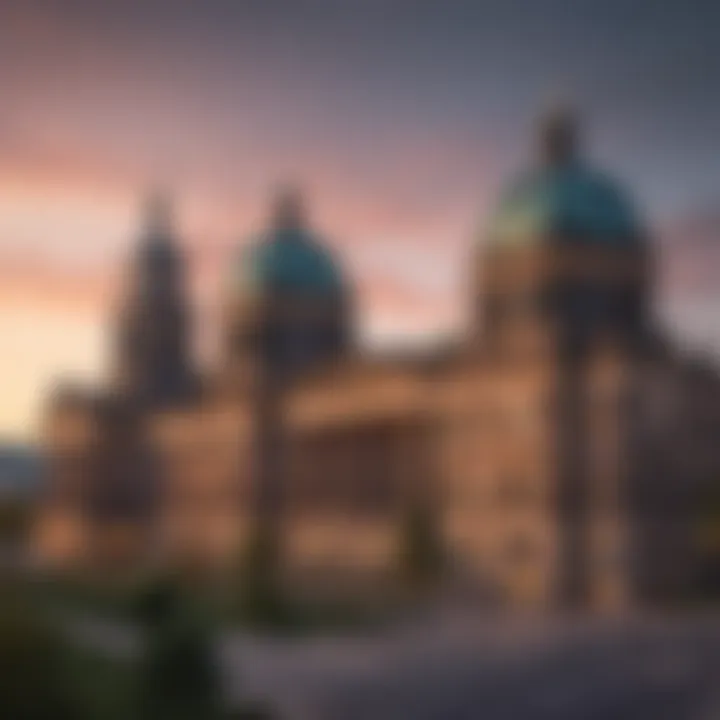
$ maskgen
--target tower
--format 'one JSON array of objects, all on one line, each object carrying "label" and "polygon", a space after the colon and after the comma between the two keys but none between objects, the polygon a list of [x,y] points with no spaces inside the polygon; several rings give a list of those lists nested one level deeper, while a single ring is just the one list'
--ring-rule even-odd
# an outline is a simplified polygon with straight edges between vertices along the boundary
[{"label": "tower", "polygon": [[297,191],[288,188],[277,195],[272,206],[267,231],[243,250],[231,273],[225,316],[225,374],[230,385],[243,390],[251,389],[262,374],[286,382],[305,371],[338,357],[347,351],[350,342],[351,326],[349,293],[338,267],[328,250],[309,229],[302,199]]},{"label": "tower", "polygon": [[137,405],[145,407],[160,407],[185,402],[193,392],[194,379],[189,356],[188,311],[184,294],[184,267],[182,258],[173,235],[170,207],[165,197],[155,196],[148,200],[145,211],[142,235],[131,262],[126,294],[120,315],[116,349],[116,387],[119,392]]},{"label": "tower", "polygon": [[255,428],[255,453],[253,467],[255,494],[255,526],[247,551],[248,566],[253,577],[245,580],[249,588],[260,584],[259,593],[275,593],[283,547],[284,482],[288,471],[285,465],[288,449],[282,405],[286,388],[305,373],[335,360],[347,351],[350,338],[349,297],[339,269],[329,252],[309,229],[302,199],[295,190],[284,190],[274,199],[268,229],[244,252],[233,270],[226,322],[226,384],[245,397],[253,409]]},{"label": "tower", "polygon": [[601,593],[600,585],[624,589],[630,584],[629,543],[612,549],[612,559],[602,536],[625,537],[632,521],[627,499],[633,479],[632,372],[654,335],[649,309],[651,260],[644,232],[626,195],[615,182],[589,164],[581,150],[578,120],[568,109],[555,108],[539,125],[536,165],[511,183],[501,198],[482,251],[475,298],[478,321],[477,339],[487,355],[520,377],[544,367],[543,403],[537,410],[538,423],[548,423],[541,473],[546,479],[556,529],[556,590],[559,601],[571,605],[584,604]]},{"label": "tower", "polygon": [[629,199],[615,182],[589,165],[582,153],[578,120],[572,112],[558,107],[541,119],[538,134],[538,158],[535,167],[510,184],[497,207],[482,254],[476,305],[483,341],[503,353],[519,347],[525,352],[538,345],[567,354],[584,353],[600,339],[635,345],[648,337],[650,330],[648,312],[650,268],[648,248]]}]

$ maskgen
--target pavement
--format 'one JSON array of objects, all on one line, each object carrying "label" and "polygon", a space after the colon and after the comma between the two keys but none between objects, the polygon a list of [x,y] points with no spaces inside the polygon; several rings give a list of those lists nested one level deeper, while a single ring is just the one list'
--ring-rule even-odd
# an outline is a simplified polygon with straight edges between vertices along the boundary
[{"label": "pavement", "polygon": [[[271,638],[236,632],[224,632],[218,643],[228,702],[232,705],[244,699],[267,700],[286,720],[691,720],[720,720],[720,615],[640,615],[609,618],[585,617],[526,617],[488,618],[452,613],[444,617],[428,617],[377,635],[301,639]],[[136,653],[139,639],[128,627],[85,621],[75,624],[74,633],[79,640],[119,654]]]}]

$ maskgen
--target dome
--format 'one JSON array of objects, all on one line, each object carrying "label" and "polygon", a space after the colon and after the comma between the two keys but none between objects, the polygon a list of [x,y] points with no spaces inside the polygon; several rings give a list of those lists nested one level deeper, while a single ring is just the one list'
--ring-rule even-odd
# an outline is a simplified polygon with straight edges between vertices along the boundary
[{"label": "dome", "polygon": [[626,245],[636,243],[642,235],[629,198],[612,179],[590,167],[575,154],[575,123],[568,115],[556,116],[545,122],[542,135],[543,162],[535,169],[511,184],[502,197],[497,210],[491,220],[489,235],[491,242],[501,245],[528,244],[550,236],[576,242],[597,242],[605,244]]},{"label": "dome", "polygon": [[293,229],[275,231],[255,242],[242,255],[238,266],[234,272],[234,281],[240,290],[247,290],[253,292],[283,292],[303,294],[330,294],[340,289],[342,285],[340,274],[328,251],[322,247],[317,240],[304,230]]},{"label": "dome", "polygon": [[313,295],[335,294],[343,285],[341,274],[331,254],[305,226],[299,198],[288,193],[282,196],[276,201],[271,229],[245,249],[232,272],[233,289],[242,292],[274,292]]}]

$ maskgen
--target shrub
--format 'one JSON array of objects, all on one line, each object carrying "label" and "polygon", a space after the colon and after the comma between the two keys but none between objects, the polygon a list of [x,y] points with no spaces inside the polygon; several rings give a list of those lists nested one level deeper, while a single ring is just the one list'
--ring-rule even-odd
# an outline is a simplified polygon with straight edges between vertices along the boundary
[{"label": "shrub", "polygon": [[58,633],[21,597],[6,594],[0,601],[0,717],[21,720],[75,720],[80,716],[76,699],[71,693],[63,670],[64,644]]},{"label": "shrub", "polygon": [[137,614],[146,631],[145,649],[139,665],[138,690],[138,717],[149,720],[213,720],[220,716],[220,674],[215,659],[211,632],[197,608],[190,603],[177,584],[169,580],[158,580],[144,591],[139,601]]}]

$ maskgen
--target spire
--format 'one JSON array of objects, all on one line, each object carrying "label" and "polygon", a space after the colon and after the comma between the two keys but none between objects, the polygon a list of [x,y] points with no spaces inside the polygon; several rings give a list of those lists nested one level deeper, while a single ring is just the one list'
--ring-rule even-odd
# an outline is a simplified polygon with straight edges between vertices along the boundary
[{"label": "spire", "polygon": [[579,125],[577,114],[567,103],[556,103],[547,111],[542,116],[539,123],[539,136],[540,152],[542,160],[545,164],[554,166],[566,164],[576,158],[578,146]]},{"label": "spire", "polygon": [[301,192],[296,187],[290,186],[285,186],[278,191],[275,196],[273,201],[271,213],[271,222],[273,227],[277,230],[290,230],[302,228],[305,224],[305,208]]},{"label": "spire", "polygon": [[155,192],[145,198],[141,212],[139,238],[130,262],[128,281],[119,322],[116,368],[119,388],[130,397],[142,403],[173,403],[187,397],[194,381],[189,352],[189,335],[184,282],[184,265],[181,253],[176,245],[173,232],[171,206],[167,195]]},{"label": "spire", "polygon": [[173,224],[172,219],[172,203],[168,194],[160,191],[155,191],[146,198],[143,213],[143,220],[144,234],[150,238],[166,237],[170,236]]}]

